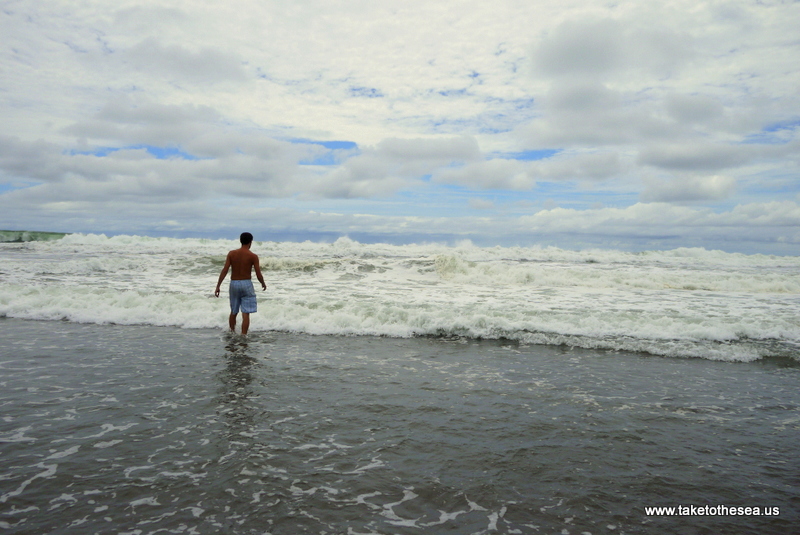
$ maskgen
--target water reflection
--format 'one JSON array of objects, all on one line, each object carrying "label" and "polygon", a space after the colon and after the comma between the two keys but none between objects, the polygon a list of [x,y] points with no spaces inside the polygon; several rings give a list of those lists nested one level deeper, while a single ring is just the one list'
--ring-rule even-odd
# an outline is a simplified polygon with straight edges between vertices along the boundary
[{"label": "water reflection", "polygon": [[251,401],[257,396],[253,388],[253,381],[258,361],[250,355],[251,351],[247,339],[235,335],[226,342],[224,358],[226,365],[219,375],[222,384],[219,390],[220,412],[230,429],[227,437],[244,437],[251,436],[256,423],[256,411]]}]

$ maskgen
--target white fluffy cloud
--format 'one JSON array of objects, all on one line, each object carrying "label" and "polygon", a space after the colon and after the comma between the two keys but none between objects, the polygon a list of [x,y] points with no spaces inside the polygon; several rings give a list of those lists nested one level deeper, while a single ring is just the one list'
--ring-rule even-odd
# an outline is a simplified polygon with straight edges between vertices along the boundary
[{"label": "white fluffy cloud", "polygon": [[712,176],[685,176],[668,180],[651,180],[642,194],[643,200],[647,202],[681,202],[712,201],[730,198],[736,188],[736,182],[732,177],[721,175]]},{"label": "white fluffy cloud", "polygon": [[694,44],[691,35],[660,20],[644,20],[640,18],[585,17],[581,16],[564,22],[547,34],[545,38],[534,45],[532,57],[536,72],[558,78],[592,78],[601,80],[643,76],[648,80],[654,77],[669,76],[694,56]]},{"label": "white fluffy cloud", "polygon": [[451,166],[439,168],[433,177],[436,182],[467,186],[476,190],[491,189],[523,191],[532,189],[537,182],[603,180],[611,177],[624,175],[629,166],[617,152],[593,152],[587,153],[561,155],[534,161],[523,161],[518,159],[498,158],[470,162],[465,165],[456,167]]},{"label": "white fluffy cloud", "polygon": [[[521,127],[520,132],[531,141],[545,146],[612,147],[638,154],[635,163],[667,172],[709,172],[742,167],[768,157],[774,148],[765,145],[747,144],[765,132],[774,132],[773,124],[791,108],[797,109],[798,99],[786,91],[788,82],[799,77],[792,72],[777,86],[771,86],[777,76],[758,60],[770,51],[776,55],[769,63],[798,64],[779,35],[788,29],[788,20],[780,20],[780,4],[758,9],[732,2],[725,8],[710,4],[698,4],[690,15],[677,13],[676,6],[627,8],[599,17],[574,16],[544,34],[532,48],[532,73],[541,84],[542,118]],[[798,21],[798,10],[794,5],[782,14]],[[773,35],[764,30],[772,27]],[[648,9],[655,10],[645,17]]]},{"label": "white fluffy cloud", "polygon": [[150,36],[122,53],[123,61],[137,71],[171,81],[185,81],[195,84],[208,85],[226,81],[243,81],[247,79],[247,74],[244,68],[242,59],[235,54],[208,47],[204,47],[195,51],[187,49],[179,44],[163,44]]}]

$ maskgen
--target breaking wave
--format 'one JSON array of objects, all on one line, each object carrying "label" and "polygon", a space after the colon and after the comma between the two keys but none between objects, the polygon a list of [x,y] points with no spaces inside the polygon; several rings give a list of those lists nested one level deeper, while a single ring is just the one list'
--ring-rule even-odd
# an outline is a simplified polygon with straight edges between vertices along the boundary
[{"label": "breaking wave", "polygon": [[[455,247],[437,244],[407,245],[363,244],[342,238],[333,244],[257,242],[252,249],[259,255],[269,291],[259,294],[259,312],[252,317],[251,329],[334,335],[431,336],[504,339],[523,344],[550,344],[746,362],[768,356],[797,357],[800,346],[800,258],[734,254],[696,249],[634,253],[601,250],[573,251],[551,248],[480,248],[466,242]],[[0,316],[95,323],[170,325],[188,328],[224,328],[227,323],[227,300],[214,298],[212,293],[227,250],[238,246],[235,241],[70,234],[53,241],[39,240],[0,244]]]}]

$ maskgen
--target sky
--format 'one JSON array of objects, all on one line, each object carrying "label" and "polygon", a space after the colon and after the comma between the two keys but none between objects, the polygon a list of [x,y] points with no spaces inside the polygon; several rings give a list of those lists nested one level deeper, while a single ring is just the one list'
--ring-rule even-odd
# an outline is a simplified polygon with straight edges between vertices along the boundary
[{"label": "sky", "polygon": [[597,0],[399,1],[350,0],[169,1],[3,0],[0,7],[0,229],[183,237],[234,238],[247,229],[259,240],[332,241],[343,235],[365,243],[472,243],[482,246],[542,245],[576,249],[609,248],[634,251],[694,247],[748,253],[799,255],[800,247],[800,1],[763,0],[602,2]]}]

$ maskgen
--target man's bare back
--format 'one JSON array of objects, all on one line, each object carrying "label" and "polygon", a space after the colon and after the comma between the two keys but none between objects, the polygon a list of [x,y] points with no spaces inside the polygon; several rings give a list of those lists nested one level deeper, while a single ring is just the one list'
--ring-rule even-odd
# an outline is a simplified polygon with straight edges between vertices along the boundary
[{"label": "man's bare back", "polygon": [[[242,280],[251,279],[252,272],[252,268],[256,267],[257,271],[257,275],[260,275],[260,269],[258,256],[250,251],[249,248],[243,247],[239,249],[230,251],[227,256],[226,262],[231,268],[231,280]],[[258,276],[260,282],[263,278]]]}]

